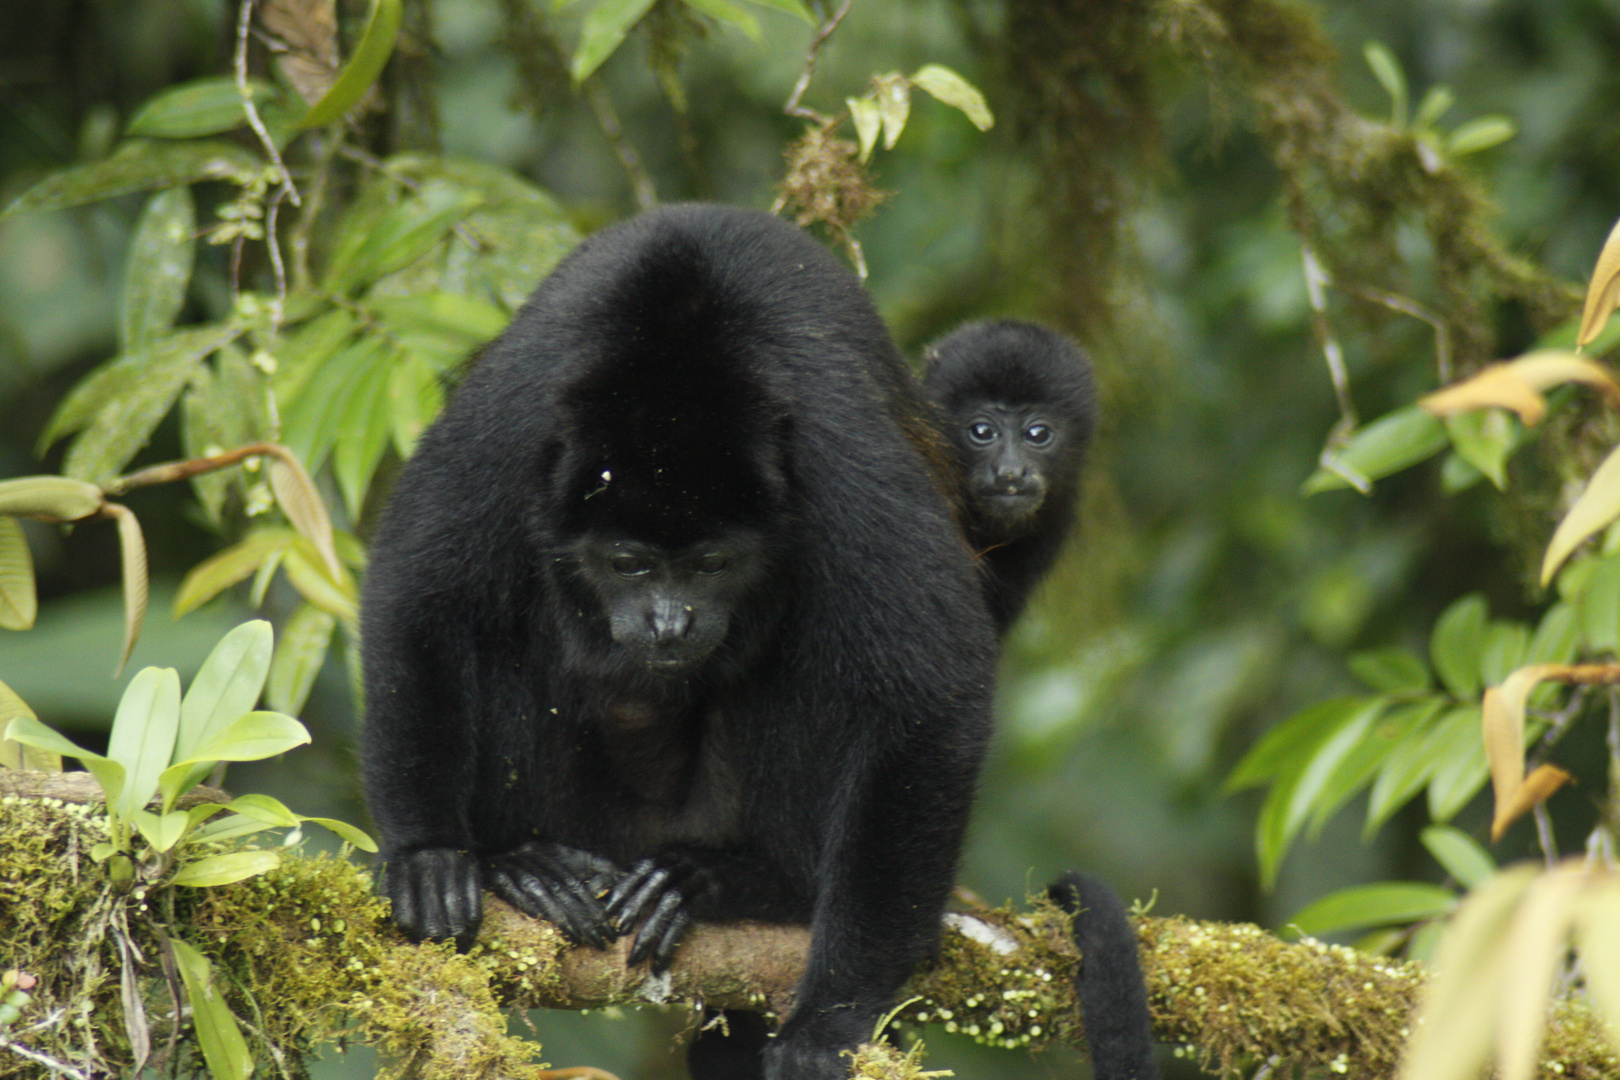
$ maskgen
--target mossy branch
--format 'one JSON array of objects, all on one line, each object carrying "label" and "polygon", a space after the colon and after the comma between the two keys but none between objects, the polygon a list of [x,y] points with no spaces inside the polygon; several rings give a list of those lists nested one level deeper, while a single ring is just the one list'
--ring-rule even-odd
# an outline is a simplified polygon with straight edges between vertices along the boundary
[{"label": "mossy branch", "polygon": [[[116,1075],[128,1064],[130,1043],[121,996],[121,934],[129,944],[153,1048],[166,1045],[179,1015],[159,961],[162,934],[180,936],[210,957],[237,1015],[256,1018],[251,1038],[261,1059],[291,1061],[321,1042],[341,1037],[379,1046],[400,1075],[426,1078],[536,1078],[536,1046],[507,1033],[503,1009],[692,1002],[780,1011],[788,1007],[808,941],[803,929],[755,926],[698,928],[665,979],[623,965],[623,951],[570,948],[555,929],[492,900],[478,947],[464,957],[443,946],[410,946],[394,932],[364,870],[341,858],[288,856],[272,873],[220,888],[118,891],[87,853],[106,831],[93,806],[12,795],[0,798],[0,833],[7,837],[0,877],[0,965],[38,978],[21,1016],[0,1031],[0,1077],[39,1076],[40,1065],[11,1047],[50,1057],[87,1077]],[[1205,1066],[1230,1076],[1261,1062],[1364,1079],[1391,1076],[1420,978],[1414,967],[1316,943],[1288,944],[1252,926],[1142,917],[1138,924],[1158,1035],[1189,1048]],[[1084,1044],[1071,982],[1079,961],[1063,913],[1040,902],[1025,914],[1001,910],[949,916],[939,961],[906,988],[902,1025],[935,1024],[998,1045]],[[1620,1068],[1590,1013],[1569,1003],[1557,1008],[1544,1058],[1565,1078],[1613,1077]],[[918,1058],[878,1049],[855,1062],[859,1075],[890,1080],[920,1075]],[[197,1053],[182,1037],[177,1056]]]}]

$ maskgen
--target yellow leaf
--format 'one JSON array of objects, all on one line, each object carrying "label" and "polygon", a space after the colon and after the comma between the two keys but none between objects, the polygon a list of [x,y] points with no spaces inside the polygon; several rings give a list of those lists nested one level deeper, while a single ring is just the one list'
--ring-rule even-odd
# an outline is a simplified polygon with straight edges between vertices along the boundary
[{"label": "yellow leaf", "polygon": [[1577,345],[1584,346],[1597,337],[1620,302],[1620,222],[1617,222],[1607,238],[1598,258],[1585,300],[1577,341]]},{"label": "yellow leaf", "polygon": [[[1524,715],[1527,698],[1537,684],[1562,669],[1563,665],[1541,664],[1518,669],[1507,676],[1501,685],[1488,688],[1485,693],[1482,710],[1482,737],[1492,779],[1497,821],[1501,820],[1504,807],[1514,799],[1524,782]],[[1493,825],[1493,841],[1500,831]]]},{"label": "yellow leaf", "polygon": [[1515,411],[1528,427],[1537,424],[1545,413],[1545,402],[1541,395],[1507,364],[1497,363],[1486,367],[1468,379],[1443,388],[1420,399],[1418,404],[1430,414],[1439,417],[1490,407],[1506,408]]},{"label": "yellow leaf", "polygon": [[1604,1027],[1613,1045],[1620,1051],[1620,876],[1611,871],[1603,875],[1583,895],[1576,911],[1577,944],[1586,985],[1597,1010],[1608,1022]]},{"label": "yellow leaf", "polygon": [[1541,571],[1541,584],[1545,586],[1562,563],[1583,540],[1610,524],[1620,513],[1620,448],[1616,448],[1605,459],[1594,473],[1586,488],[1558,526],[1545,554]]},{"label": "yellow leaf", "polygon": [[277,446],[269,464],[269,481],[276,499],[294,528],[313,543],[334,578],[341,578],[342,570],[335,550],[330,517],[310,476],[292,452]]},{"label": "yellow leaf", "polygon": [[1504,949],[1504,961],[1497,1007],[1497,1033],[1499,1080],[1532,1080],[1546,1021],[1547,1003],[1555,976],[1564,959],[1566,939],[1574,917],[1576,903],[1587,882],[1588,876],[1581,863],[1565,863],[1534,881],[1513,918]]},{"label": "yellow leaf", "polygon": [[1505,803],[1499,801],[1493,818],[1491,834],[1494,843],[1511,823],[1532,810],[1563,786],[1574,779],[1571,775],[1555,765],[1544,763],[1533,770]]}]

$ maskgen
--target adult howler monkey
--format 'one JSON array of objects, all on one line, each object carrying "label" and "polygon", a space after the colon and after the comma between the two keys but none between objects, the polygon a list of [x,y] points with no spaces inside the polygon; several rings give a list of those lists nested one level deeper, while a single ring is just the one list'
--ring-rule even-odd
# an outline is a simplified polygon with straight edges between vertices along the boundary
[{"label": "adult howler monkey", "polygon": [[1095,394],[1090,364],[1084,353],[1062,335],[1032,324],[1010,320],[967,323],[925,349],[924,390],[937,409],[960,464],[964,531],[983,562],[985,591],[998,631],[1005,631],[1020,614],[1036,584],[1052,567],[1072,522],[1079,493],[1080,468],[1095,424]]},{"label": "adult howler monkey", "polygon": [[769,1045],[758,1017],[699,1035],[688,1055],[696,1076],[833,1080],[936,939],[989,727],[995,644],[973,561],[926,461],[903,432],[927,427],[930,412],[856,279],[808,235],[766,214],[713,207],[675,205],[593,234],[560,264],[478,362],[402,473],[376,535],[362,606],[366,701],[362,776],[384,843],[383,885],[399,925],[414,937],[471,942],[481,918],[482,887],[592,945],[633,932],[632,960],[665,968],[691,919],[808,923],[813,939],[793,1010]]}]

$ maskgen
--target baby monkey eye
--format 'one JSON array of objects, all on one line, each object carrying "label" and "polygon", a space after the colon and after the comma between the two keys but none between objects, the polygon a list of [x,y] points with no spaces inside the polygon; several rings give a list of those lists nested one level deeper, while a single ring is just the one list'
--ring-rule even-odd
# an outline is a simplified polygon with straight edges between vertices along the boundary
[{"label": "baby monkey eye", "polygon": [[986,421],[978,421],[969,425],[967,430],[970,440],[977,444],[983,445],[992,442],[996,437],[997,433],[995,427]]},{"label": "baby monkey eye", "polygon": [[632,577],[645,575],[652,570],[651,561],[642,556],[626,553],[621,553],[613,556],[610,561],[611,568],[621,576]]},{"label": "baby monkey eye", "polygon": [[710,553],[702,556],[696,561],[696,570],[699,574],[708,575],[717,575],[724,572],[728,567],[730,561],[725,555],[718,553]]},{"label": "baby monkey eye", "polygon": [[1032,445],[1043,446],[1050,442],[1053,437],[1053,431],[1049,426],[1042,424],[1033,424],[1024,431],[1024,439]]}]

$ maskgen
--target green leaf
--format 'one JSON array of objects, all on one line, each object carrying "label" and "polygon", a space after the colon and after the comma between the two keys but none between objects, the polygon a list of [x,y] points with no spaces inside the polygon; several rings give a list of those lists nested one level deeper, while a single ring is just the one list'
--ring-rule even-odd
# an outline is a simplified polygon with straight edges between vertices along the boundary
[{"label": "green leaf", "polygon": [[34,572],[28,543],[19,523],[12,517],[0,515],[0,628],[12,630],[26,630],[32,626],[37,614],[37,597]]},{"label": "green leaf", "polygon": [[1454,448],[1443,459],[1441,471],[1441,489],[1443,494],[1449,497],[1467,490],[1485,479],[1484,474],[1461,457]]},{"label": "green leaf", "polygon": [[1403,71],[1392,52],[1380,42],[1368,41],[1364,46],[1364,57],[1375,76],[1389,95],[1392,103],[1391,124],[1398,129],[1405,129],[1407,121],[1408,91]]},{"label": "green leaf", "polygon": [[104,500],[101,490],[94,485],[60,476],[26,476],[0,482],[0,514],[52,518],[64,521],[79,520],[99,511]]},{"label": "green leaf", "polygon": [[324,503],[309,474],[295,457],[288,454],[274,454],[270,459],[268,473],[269,484],[277,503],[289,521],[300,535],[294,544],[307,544],[326,570],[336,578],[342,579],[343,571],[336,552],[334,531]]},{"label": "green leaf", "polygon": [[1487,116],[1466,122],[1453,131],[1446,141],[1447,152],[1453,156],[1463,156],[1494,147],[1511,139],[1517,132],[1516,124],[1508,118],[1499,116]]},{"label": "green leaf", "polygon": [[334,308],[309,321],[282,339],[276,350],[277,367],[272,379],[272,386],[282,409],[299,397],[309,380],[342,350],[353,344],[352,337],[359,325],[355,316],[344,309]]},{"label": "green leaf", "polygon": [[318,817],[304,817],[304,821],[316,823],[328,829],[353,846],[369,853],[378,852],[378,846],[368,834],[356,827],[340,820]]},{"label": "green leaf", "polygon": [[138,520],[132,511],[118,504],[108,504],[107,508],[116,520],[120,549],[124,611],[124,637],[119,659],[114,675],[121,671],[133,650],[143,624],[149,597],[148,567],[145,550],[145,544]]},{"label": "green leaf", "polygon": [[941,102],[959,110],[981,131],[989,130],[993,125],[994,119],[982,93],[953,70],[938,64],[927,64],[910,76],[911,83],[927,92]]},{"label": "green leaf", "polygon": [[390,375],[388,391],[392,435],[396,451],[402,459],[408,459],[414,451],[417,440],[424,429],[443,409],[444,391],[432,366],[418,357],[409,356],[394,366]]},{"label": "green leaf", "polygon": [[195,567],[186,575],[175,595],[174,614],[176,618],[206,602],[227,588],[250,576],[267,560],[286,550],[296,539],[297,534],[292,529],[275,528],[256,531],[237,544],[216,554]]},{"label": "green leaf", "polygon": [[1313,839],[1337,810],[1372,780],[1374,776],[1408,740],[1415,738],[1442,709],[1445,703],[1436,697],[1393,709],[1379,718],[1338,766],[1317,797],[1311,818],[1309,834]]},{"label": "green leaf", "polygon": [[1423,844],[1452,877],[1467,889],[1473,889],[1492,876],[1497,870],[1496,862],[1485,849],[1468,835],[1449,825],[1433,825],[1424,829],[1420,835]]},{"label": "green leaf", "polygon": [[207,743],[196,749],[187,761],[179,763],[258,760],[277,755],[310,742],[309,732],[297,719],[276,712],[256,711],[242,716],[230,724]]},{"label": "green leaf", "polygon": [[1455,103],[1455,96],[1447,86],[1437,84],[1431,87],[1425,94],[1416,112],[1413,122],[1414,130],[1422,131],[1433,128],[1439,120]]},{"label": "green leaf", "polygon": [[1325,716],[1304,760],[1294,762],[1275,781],[1262,808],[1257,831],[1257,848],[1264,888],[1271,888],[1284,855],[1344,760],[1350,755],[1387,704],[1385,698],[1355,699],[1355,707],[1336,709],[1337,715]]},{"label": "green leaf", "polygon": [[267,689],[267,700],[272,709],[295,715],[301,711],[327,654],[336,620],[332,615],[308,604],[299,607],[286,624],[271,665]]},{"label": "green leaf", "polygon": [[444,235],[483,201],[480,194],[440,183],[430,183],[418,193],[388,210],[364,233],[345,232],[345,241],[334,253],[323,286],[332,293],[344,293],[402,268],[429,252]]},{"label": "green leaf", "polygon": [[[1579,629],[1576,607],[1568,603],[1557,603],[1545,613],[1533,636],[1524,658],[1524,664],[1569,663],[1576,657],[1579,644]],[[1620,620],[1620,604],[1613,611]]]},{"label": "green leaf", "polygon": [[1445,720],[1439,718],[1445,705],[1441,700],[1423,703],[1418,718],[1403,717],[1411,726],[1405,729],[1398,744],[1379,773],[1369,797],[1364,835],[1369,836],[1392,814],[1409,800],[1426,782],[1440,763],[1435,751],[1435,738]]},{"label": "green leaf", "polygon": [[189,998],[196,1035],[212,1080],[247,1080],[253,1070],[253,1059],[234,1017],[212,982],[211,965],[206,957],[178,937],[171,937],[169,941]]},{"label": "green leaf", "polygon": [[812,26],[816,25],[816,19],[800,0],[749,0],[756,5],[782,11],[795,16]]},{"label": "green leaf", "polygon": [[846,98],[846,103],[855,126],[860,147],[860,159],[863,163],[868,160],[876,144],[882,128],[882,114],[877,102],[871,95],[859,98]]},{"label": "green leaf", "polygon": [[192,836],[192,843],[204,843],[238,838],[259,833],[275,827],[258,820],[235,814],[216,819],[199,828]]},{"label": "green leaf", "polygon": [[1361,697],[1344,697],[1321,702],[1308,707],[1271,730],[1244,756],[1223,784],[1223,791],[1233,792],[1257,785],[1282,773],[1302,766],[1320,743],[1323,732],[1337,727],[1372,700]]},{"label": "green leaf", "polygon": [[296,545],[286,553],[284,564],[289,580],[305,600],[326,611],[352,627],[358,617],[357,596],[352,581],[336,582],[314,556],[312,548],[306,551],[304,546]]},{"label": "green leaf", "polygon": [[1437,620],[1430,642],[1431,660],[1442,681],[1455,697],[1466,700],[1479,696],[1482,688],[1480,674],[1487,627],[1488,611],[1484,597],[1475,592],[1456,601]]},{"label": "green leaf", "polygon": [[158,143],[138,140],[125,144],[104,160],[55,172],[18,197],[0,216],[0,220],[19,213],[66,208],[139,191],[176,186],[206,180],[227,180],[244,186],[254,182],[266,164],[260,157],[237,145],[222,141]]},{"label": "green leaf", "polygon": [[394,333],[416,332],[455,337],[470,347],[490,341],[506,328],[511,318],[498,307],[485,301],[459,294],[440,291],[413,295],[370,299],[366,303]]},{"label": "green leaf", "polygon": [[1448,436],[1458,455],[1481,472],[1499,491],[1506,488],[1505,462],[1522,440],[1525,429],[1516,416],[1504,409],[1490,408],[1453,414],[1444,420]]},{"label": "green leaf", "polygon": [[147,345],[170,331],[184,303],[193,268],[196,226],[193,200],[188,187],[180,186],[158,192],[147,202],[131,237],[125,263],[119,327],[119,349],[122,354]]},{"label": "green leaf", "polygon": [[1420,658],[1410,650],[1400,646],[1388,646],[1353,654],[1348,661],[1351,671],[1366,684],[1381,692],[1396,694],[1413,694],[1426,692],[1431,684],[1428,668]]},{"label": "green leaf", "polygon": [[[1335,462],[1342,468],[1369,481],[1380,479],[1429,458],[1445,447],[1449,441],[1444,423],[1414,404],[1390,413],[1358,431],[1334,456]],[[1352,486],[1342,475],[1321,468],[1304,483],[1301,493],[1308,495]]]},{"label": "green leaf", "polygon": [[651,9],[654,0],[598,0],[583,21],[580,42],[572,59],[570,70],[575,84],[582,83],[620,46],[629,30]]},{"label": "green leaf", "polygon": [[1585,489],[1557,527],[1544,555],[1540,582],[1544,587],[1558,567],[1587,537],[1606,527],[1620,515],[1620,447],[1615,447],[1594,472]]},{"label": "green leaf", "polygon": [[[174,760],[186,760],[219,737],[232,723],[251,711],[257,703],[270,668],[273,646],[272,625],[260,619],[242,623],[222,638],[205,660],[182,700]],[[214,761],[199,762],[177,785],[173,793],[165,790],[165,806],[171,805],[173,798],[206,778]]]},{"label": "green leaf", "polygon": [[81,748],[34,718],[31,713],[12,717],[3,734],[5,739],[42,751],[79,759],[95,777],[105,796],[109,807],[115,808],[124,788],[124,768],[117,762]]},{"label": "green leaf", "polygon": [[32,711],[20,697],[4,683],[0,681],[0,769],[17,769],[62,772],[62,755],[53,750],[35,748],[7,738],[4,733],[13,719],[25,718],[38,723]]},{"label": "green leaf", "polygon": [[[118,359],[81,384],[58,411],[58,419],[75,403],[78,391],[89,384],[106,395],[80,427],[86,428],[68,452],[63,471],[71,477],[97,483],[112,479],[147,442],[205,356],[237,337],[240,328],[226,323],[180,331]],[[52,428],[61,433],[57,420],[53,419]]]},{"label": "green leaf", "polygon": [[908,83],[900,76],[889,76],[880,80],[874,94],[883,128],[885,149],[892,149],[903,131],[909,117],[910,105],[910,92]]},{"label": "green leaf", "polygon": [[1456,710],[1444,718],[1434,734],[1433,754],[1438,759],[1427,789],[1430,818],[1437,823],[1447,822],[1460,811],[1485,783],[1489,774],[1481,727],[1481,709],[1475,705]]},{"label": "green leaf", "polygon": [[181,841],[191,823],[191,816],[185,811],[166,812],[160,815],[141,809],[135,809],[130,816],[137,828],[153,849],[165,853]]},{"label": "green leaf", "polygon": [[391,376],[400,359],[394,354],[373,365],[356,385],[343,413],[333,452],[333,471],[351,518],[359,521],[367,489],[391,437],[393,402],[387,390]]},{"label": "green leaf", "polygon": [[1294,915],[1288,922],[1309,936],[1382,925],[1413,923],[1446,915],[1459,900],[1456,894],[1442,887],[1420,882],[1382,882],[1339,890],[1314,902]]},{"label": "green leaf", "polygon": [[403,0],[373,0],[365,29],[353,53],[333,84],[302,120],[300,126],[307,128],[329,124],[342,118],[365,94],[378,79],[395,46],[402,20]]},{"label": "green leaf", "polygon": [[279,801],[268,795],[251,793],[236,798],[224,806],[226,810],[240,814],[273,827],[296,827],[302,819]]},{"label": "green leaf", "polygon": [[389,364],[391,353],[388,343],[375,336],[360,339],[321,365],[294,401],[285,407],[283,418],[283,441],[290,451],[312,471],[319,469],[340,431],[345,407],[352,398],[355,388],[362,384],[372,369]]},{"label": "green leaf", "polygon": [[246,850],[210,856],[183,864],[171,880],[173,885],[195,887],[214,887],[232,883],[262,874],[279,866],[281,859],[278,852],[271,850]]},{"label": "green leaf", "polygon": [[1620,647],[1620,557],[1611,556],[1605,558],[1583,560],[1590,568],[1579,596],[1581,634],[1588,648],[1594,651],[1613,651]]},{"label": "green leaf", "polygon": [[[248,123],[242,96],[232,75],[194,80],[166,89],[146,101],[131,120],[128,129],[129,135],[170,138],[192,138],[224,133]],[[256,106],[262,107],[278,94],[276,88],[260,80],[249,80],[248,88]]]},{"label": "green leaf", "polygon": [[1481,651],[1480,670],[1483,683],[1488,686],[1499,685],[1511,672],[1524,665],[1530,637],[1529,629],[1522,623],[1511,620],[1491,620],[1487,626]]},{"label": "green leaf", "polygon": [[122,695],[112,725],[107,756],[125,768],[126,781],[119,808],[127,816],[144,807],[158,789],[159,777],[168,765],[173,752],[180,719],[180,679],[175,669],[148,667],[136,674]]},{"label": "green leaf", "polygon": [[690,7],[721,22],[736,26],[753,41],[757,42],[761,40],[761,32],[757,21],[749,14],[724,0],[684,0]]},{"label": "green leaf", "polygon": [[[272,426],[267,405],[268,379],[234,342],[216,351],[212,368],[206,363],[198,368],[180,401],[182,445],[186,458],[206,457],[221,450],[267,440]],[[222,528],[224,507],[231,487],[246,491],[245,469],[230,469],[198,474],[190,479],[194,490],[211,523]]]}]

